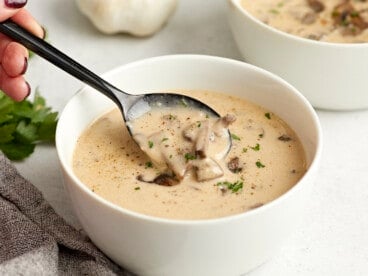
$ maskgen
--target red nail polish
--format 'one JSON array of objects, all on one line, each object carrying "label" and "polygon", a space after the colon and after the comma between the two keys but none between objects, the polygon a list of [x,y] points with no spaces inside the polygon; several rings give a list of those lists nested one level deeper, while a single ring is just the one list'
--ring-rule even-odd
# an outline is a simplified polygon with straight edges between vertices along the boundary
[{"label": "red nail polish", "polygon": [[25,74],[26,70],[27,72],[28,64],[28,60],[25,56],[24,63],[24,65],[23,69],[21,73],[21,75]]},{"label": "red nail polish", "polygon": [[31,87],[29,83],[27,82],[26,81],[27,88],[28,90],[26,96],[23,98],[25,99],[30,95],[31,91]]},{"label": "red nail polish", "polygon": [[14,8],[16,9],[21,8],[25,6],[27,2],[27,0],[6,0],[4,1],[6,6],[10,8]]}]

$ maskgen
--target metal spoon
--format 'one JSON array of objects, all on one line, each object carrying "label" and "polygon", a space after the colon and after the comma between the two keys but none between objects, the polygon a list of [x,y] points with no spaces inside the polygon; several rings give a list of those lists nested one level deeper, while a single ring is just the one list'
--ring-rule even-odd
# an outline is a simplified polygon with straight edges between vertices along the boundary
[{"label": "metal spoon", "polygon": [[[153,106],[170,107],[177,106],[184,103],[189,107],[201,110],[208,114],[209,116],[220,117],[218,113],[207,105],[193,98],[183,95],[171,93],[154,93],[135,95],[129,94],[117,88],[86,68],[68,56],[45,41],[32,34],[11,20],[8,20],[0,23],[0,32],[23,45],[27,48],[78,79],[99,91],[114,101],[121,111],[125,122],[132,120],[142,115],[150,110]],[[229,137],[229,151],[231,146],[231,137],[228,131]],[[127,124],[130,135],[132,132],[130,124]]]}]

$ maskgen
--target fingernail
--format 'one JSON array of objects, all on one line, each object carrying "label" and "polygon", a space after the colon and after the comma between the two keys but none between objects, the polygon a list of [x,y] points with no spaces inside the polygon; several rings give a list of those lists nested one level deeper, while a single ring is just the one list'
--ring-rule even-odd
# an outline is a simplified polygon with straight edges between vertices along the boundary
[{"label": "fingernail", "polygon": [[43,31],[43,35],[42,39],[45,39],[47,35],[47,29],[46,31],[45,27],[41,26],[41,27]]},{"label": "fingernail", "polygon": [[26,96],[23,98],[25,99],[29,96],[31,92],[31,88],[30,84],[26,81],[27,88],[28,90]]},{"label": "fingernail", "polygon": [[24,63],[24,65],[23,69],[21,73],[21,75],[25,74],[26,70],[27,72],[28,64],[28,60],[25,56]]},{"label": "fingernail", "polygon": [[27,2],[27,0],[6,0],[4,1],[6,6],[10,8],[14,8],[16,9],[21,8],[25,6]]}]

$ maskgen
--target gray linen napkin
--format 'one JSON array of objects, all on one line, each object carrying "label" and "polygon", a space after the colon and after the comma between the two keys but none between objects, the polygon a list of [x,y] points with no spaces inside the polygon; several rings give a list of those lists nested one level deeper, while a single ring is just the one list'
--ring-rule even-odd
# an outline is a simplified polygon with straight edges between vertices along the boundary
[{"label": "gray linen napkin", "polygon": [[96,248],[88,238],[65,222],[44,199],[39,191],[30,183],[22,177],[8,159],[0,151],[0,275],[132,275],[119,267],[111,261],[100,251]]}]

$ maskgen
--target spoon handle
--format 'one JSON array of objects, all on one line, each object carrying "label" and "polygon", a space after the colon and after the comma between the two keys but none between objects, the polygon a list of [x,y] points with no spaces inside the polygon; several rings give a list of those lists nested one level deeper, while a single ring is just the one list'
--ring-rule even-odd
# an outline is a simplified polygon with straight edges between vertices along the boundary
[{"label": "spoon handle", "polygon": [[23,45],[27,48],[73,76],[91,86],[104,94],[114,101],[121,108],[121,104],[115,93],[124,93],[89,70],[48,43],[29,32],[11,20],[7,20],[0,23],[0,32]]}]

